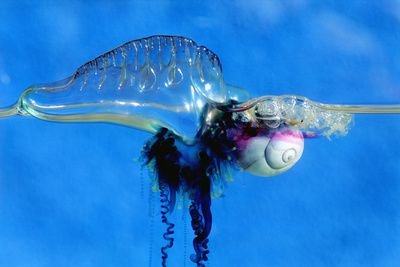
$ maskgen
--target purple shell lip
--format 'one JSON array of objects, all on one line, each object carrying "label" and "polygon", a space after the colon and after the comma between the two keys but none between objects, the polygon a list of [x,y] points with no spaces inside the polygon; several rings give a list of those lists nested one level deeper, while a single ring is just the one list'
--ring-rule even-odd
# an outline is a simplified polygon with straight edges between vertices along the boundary
[{"label": "purple shell lip", "polygon": [[297,130],[285,129],[281,131],[276,131],[271,134],[271,138],[277,139],[278,140],[289,141],[293,141],[300,140],[304,139],[304,134]]}]

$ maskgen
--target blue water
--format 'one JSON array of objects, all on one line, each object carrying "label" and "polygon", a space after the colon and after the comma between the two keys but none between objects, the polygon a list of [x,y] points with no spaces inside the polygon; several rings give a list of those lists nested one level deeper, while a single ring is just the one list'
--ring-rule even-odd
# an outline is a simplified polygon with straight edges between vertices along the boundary
[{"label": "blue water", "polygon": [[[24,88],[33,83],[50,82],[69,76],[77,67],[96,56],[127,41],[155,34],[175,34],[189,37],[208,47],[218,54],[223,63],[225,81],[247,88],[254,96],[270,94],[298,94],[327,103],[400,103],[400,2],[395,0],[379,1],[313,1],[307,0],[169,1],[4,1],[0,1],[0,106],[12,104]],[[163,229],[158,212],[157,194],[150,194],[148,173],[140,170],[140,148],[151,135],[136,130],[104,124],[60,124],[19,117],[0,120],[0,266],[58,267],[83,266],[150,266],[160,266],[159,247],[164,244],[161,237]],[[357,116],[351,132],[345,137],[328,140],[324,138],[307,140],[303,158],[292,170],[278,177],[264,178],[238,173],[222,198],[213,200],[214,225],[210,239],[210,266],[310,266],[400,266],[400,116],[370,116]],[[170,252],[169,266],[194,266],[188,259],[192,252],[190,222],[186,227],[186,246],[184,240],[185,227],[182,210],[175,213],[177,242]]]}]

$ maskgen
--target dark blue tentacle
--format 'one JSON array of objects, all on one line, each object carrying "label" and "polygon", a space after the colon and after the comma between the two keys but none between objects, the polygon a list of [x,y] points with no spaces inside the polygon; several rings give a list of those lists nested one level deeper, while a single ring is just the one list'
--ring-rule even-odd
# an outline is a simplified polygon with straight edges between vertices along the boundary
[{"label": "dark blue tentacle", "polygon": [[173,235],[174,233],[174,224],[168,220],[168,214],[172,212],[175,206],[176,200],[176,193],[180,186],[179,175],[181,154],[177,149],[175,143],[175,136],[171,132],[164,128],[155,135],[155,137],[146,144],[143,151],[146,165],[151,165],[156,171],[160,193],[161,211],[161,222],[166,225],[166,230],[163,235],[163,238],[168,242],[161,249],[162,266],[167,267],[168,249],[172,248],[174,241]]},{"label": "dark blue tentacle", "polygon": [[196,254],[191,255],[191,260],[199,267],[204,267],[209,255],[208,240],[212,226],[211,199],[211,187],[214,182],[218,184],[221,182],[220,172],[221,164],[230,164],[230,159],[234,157],[234,144],[229,141],[225,127],[217,128],[204,131],[201,136],[197,136],[196,142],[192,143],[186,143],[183,139],[167,129],[163,127],[145,146],[143,152],[146,165],[155,170],[157,176],[161,199],[161,216],[162,222],[168,227],[162,237],[167,241],[167,244],[161,248],[162,258],[162,266],[165,267],[168,257],[167,250],[173,246],[174,242],[173,233],[174,224],[168,221],[167,215],[172,212],[175,205],[177,192],[181,192],[186,193],[191,202],[189,209],[191,219],[191,223],[195,236],[193,240],[193,246]]},{"label": "dark blue tentacle", "polygon": [[196,236],[193,241],[193,244],[196,254],[191,256],[191,260],[201,267],[204,266],[204,262],[208,260],[209,249],[208,248],[208,237],[211,231],[212,224],[211,203],[211,182],[210,177],[214,172],[215,168],[212,160],[208,155],[208,154],[203,151],[199,153],[199,165],[197,170],[196,189],[189,211],[192,219],[192,227]]},{"label": "dark blue tentacle", "polygon": [[174,242],[173,233],[174,235],[174,230],[173,230],[175,225],[168,220],[167,215],[170,211],[169,207],[168,190],[168,186],[164,184],[160,184],[160,190],[161,212],[161,217],[162,223],[163,223],[167,226],[166,230],[163,235],[164,240],[166,240],[167,244],[161,248],[162,260],[162,267],[166,267],[166,264],[168,256],[167,250],[173,246]]},{"label": "dark blue tentacle", "polygon": [[[199,207],[193,201],[189,209],[192,220],[192,227],[196,236],[193,240],[193,246],[196,254],[191,255],[191,259],[197,266],[201,267],[205,266],[204,262],[208,260],[209,249],[208,248],[208,236],[210,232],[211,222],[211,218],[207,218],[208,215],[203,217],[200,213]],[[206,212],[210,214],[212,212]]]}]

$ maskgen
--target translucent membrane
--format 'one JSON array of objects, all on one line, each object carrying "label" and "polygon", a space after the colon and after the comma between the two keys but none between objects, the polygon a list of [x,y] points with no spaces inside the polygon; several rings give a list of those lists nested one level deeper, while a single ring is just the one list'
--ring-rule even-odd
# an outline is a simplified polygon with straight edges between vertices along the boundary
[{"label": "translucent membrane", "polygon": [[69,78],[53,83],[32,86],[21,95],[18,105],[19,113],[53,121],[89,121],[108,122],[126,125],[154,132],[161,126],[166,126],[184,135],[194,136],[198,126],[198,116],[206,103],[224,103],[235,88],[230,86],[226,86],[223,82],[221,65],[217,56],[205,47],[199,46],[193,41],[183,37],[161,36],[154,36],[129,42],[96,58],[82,66]]}]

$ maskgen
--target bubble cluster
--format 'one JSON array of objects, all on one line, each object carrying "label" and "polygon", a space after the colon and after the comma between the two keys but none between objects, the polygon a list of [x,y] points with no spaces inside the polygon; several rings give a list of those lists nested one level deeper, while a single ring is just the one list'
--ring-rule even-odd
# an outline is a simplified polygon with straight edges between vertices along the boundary
[{"label": "bubble cluster", "polygon": [[329,110],[329,108],[323,104],[314,102],[304,97],[288,95],[281,96],[271,96],[263,97],[252,103],[251,107],[258,121],[263,125],[270,128],[277,128],[283,124],[303,131],[301,132],[330,137],[332,135],[346,135],[349,129],[350,124],[352,120],[352,115],[344,112]]}]

